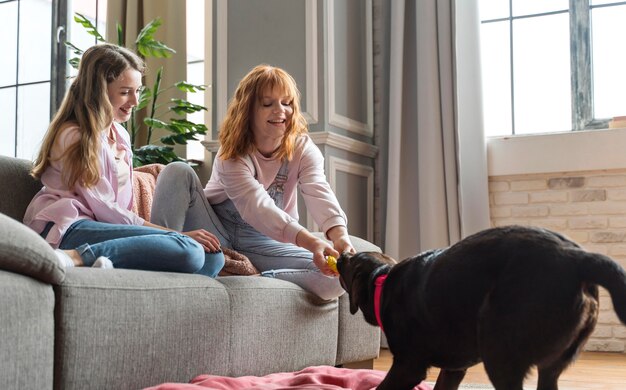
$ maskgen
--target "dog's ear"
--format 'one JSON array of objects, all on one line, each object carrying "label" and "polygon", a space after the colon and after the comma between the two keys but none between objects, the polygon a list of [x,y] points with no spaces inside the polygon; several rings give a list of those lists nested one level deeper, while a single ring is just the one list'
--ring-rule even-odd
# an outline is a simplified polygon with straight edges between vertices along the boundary
[{"label": "dog's ear", "polygon": [[358,305],[359,301],[359,295],[361,288],[361,283],[359,279],[353,277],[349,293],[350,313],[354,315],[358,311],[359,307]]}]

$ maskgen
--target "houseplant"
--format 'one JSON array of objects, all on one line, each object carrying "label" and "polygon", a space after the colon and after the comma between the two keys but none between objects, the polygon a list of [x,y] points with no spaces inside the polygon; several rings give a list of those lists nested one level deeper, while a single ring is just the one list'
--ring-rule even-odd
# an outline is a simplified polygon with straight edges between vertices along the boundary
[{"label": "houseplant", "polygon": [[[154,84],[143,88],[140,94],[138,105],[134,108],[130,120],[124,124],[130,135],[133,148],[133,163],[135,167],[153,163],[167,164],[173,161],[187,161],[177,155],[172,146],[177,144],[184,145],[189,141],[195,139],[199,135],[206,135],[207,129],[204,124],[195,123],[184,118],[186,114],[207,110],[204,106],[194,104],[184,99],[172,99],[164,102],[163,93],[173,88],[188,93],[193,93],[205,90],[206,85],[195,85],[182,81],[166,87],[161,85],[163,71],[163,66],[157,70]],[[175,54],[175,50],[167,46],[162,42],[155,39],[154,34],[162,23],[158,17],[145,25],[137,36],[132,48],[142,57],[168,58]],[[97,30],[90,20],[80,13],[76,13],[73,19],[100,42],[105,42],[104,38]],[[77,68],[80,60],[79,56],[85,51],[66,41],[66,45],[74,55],[69,61],[72,67]],[[154,129],[163,129],[170,133],[159,138],[162,145],[153,143],[153,133]],[[116,24],[118,46],[123,46],[123,31],[120,24]],[[143,140],[137,139],[143,126],[146,130],[147,137]]]}]

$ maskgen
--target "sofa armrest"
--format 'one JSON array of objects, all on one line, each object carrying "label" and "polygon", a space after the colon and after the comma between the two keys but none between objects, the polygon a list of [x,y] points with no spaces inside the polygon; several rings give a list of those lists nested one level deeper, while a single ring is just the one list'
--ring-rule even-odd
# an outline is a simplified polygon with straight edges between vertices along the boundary
[{"label": "sofa armrest", "polygon": [[41,189],[42,185],[40,181],[33,178],[29,173],[32,166],[32,161],[6,156],[0,156],[0,183],[2,183],[3,192],[0,198],[0,212],[17,220],[21,221],[28,205],[36,193]]},{"label": "sofa armrest", "polygon": [[65,269],[59,266],[54,252],[50,245],[35,232],[31,229],[23,224],[1,213],[0,214],[0,269],[29,276],[46,283],[55,284],[59,284],[65,279]]},{"label": "sofa armrest", "polygon": [[350,239],[354,247],[357,252],[382,252],[381,248],[366,240],[355,236],[350,235]]}]

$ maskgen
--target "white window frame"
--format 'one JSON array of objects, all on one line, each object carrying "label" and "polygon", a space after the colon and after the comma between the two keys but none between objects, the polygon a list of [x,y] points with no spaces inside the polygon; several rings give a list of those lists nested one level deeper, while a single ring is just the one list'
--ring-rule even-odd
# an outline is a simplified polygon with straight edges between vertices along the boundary
[{"label": "white window frame", "polygon": [[[569,0],[569,9],[512,17],[512,8],[510,0],[500,0],[509,2],[509,18],[490,19],[481,21],[481,24],[508,21],[510,34],[509,44],[511,59],[510,80],[513,80],[513,57],[514,53],[513,40],[513,21],[526,18],[547,16],[569,12],[570,28],[571,95],[572,119],[571,117],[572,130],[607,129],[611,118],[593,118],[593,77],[591,43],[591,9],[626,5],[626,1],[599,5],[591,5],[591,0]],[[515,128],[515,85],[511,82],[511,135],[516,135]]]}]

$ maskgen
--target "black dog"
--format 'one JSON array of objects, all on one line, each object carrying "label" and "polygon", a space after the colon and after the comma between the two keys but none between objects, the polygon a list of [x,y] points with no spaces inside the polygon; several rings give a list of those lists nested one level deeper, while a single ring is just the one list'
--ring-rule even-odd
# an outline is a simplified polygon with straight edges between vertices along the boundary
[{"label": "black dog", "polygon": [[[557,389],[559,375],[571,363],[595,327],[598,313],[598,285],[605,287],[611,294],[615,311],[622,322],[626,324],[626,271],[609,257],[584,251],[575,243],[556,233],[543,229],[511,226],[485,230],[467,238],[446,249],[429,251],[398,263],[384,254],[368,252],[342,255],[338,261],[341,284],[349,294],[351,314],[361,309],[366,321],[373,325],[382,324],[394,362],[378,389],[394,390],[410,389],[426,378],[427,369],[432,366],[441,367],[435,390],[457,389],[465,374],[466,369],[482,361],[490,380],[497,390],[522,390],[524,377],[533,365],[538,369],[538,389]],[[384,285],[377,291],[376,286],[385,277]],[[379,306],[375,301],[378,294]]]}]

